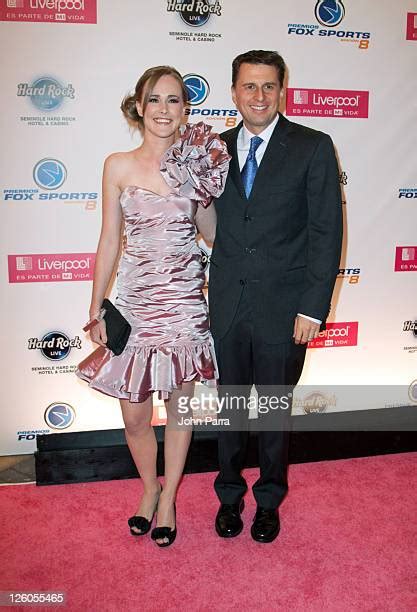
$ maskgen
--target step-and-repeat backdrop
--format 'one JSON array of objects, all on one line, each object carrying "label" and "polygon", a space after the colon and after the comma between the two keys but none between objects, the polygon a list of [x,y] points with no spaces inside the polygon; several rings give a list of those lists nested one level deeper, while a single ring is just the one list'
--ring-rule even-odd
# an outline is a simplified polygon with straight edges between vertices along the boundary
[{"label": "step-and-repeat backdrop", "polygon": [[[151,65],[172,64],[183,74],[190,94],[189,121],[206,120],[218,133],[237,124],[239,117],[230,97],[231,61],[239,53],[254,48],[278,50],[287,61],[290,75],[284,110],[288,118],[331,134],[337,149],[345,220],[345,244],[328,328],[310,345],[302,382],[309,385],[369,385],[376,389],[397,384],[405,392],[388,405],[417,403],[417,292],[417,164],[416,141],[417,111],[417,0],[259,0],[255,2],[236,0],[122,0],[0,0],[0,21],[3,67],[0,117],[2,132],[0,191],[1,195],[2,383],[0,454],[33,452],[38,434],[123,427],[118,401],[93,391],[73,374],[76,366],[94,347],[81,328],[87,319],[96,247],[100,228],[101,173],[104,158],[113,151],[128,150],[140,144],[139,134],[131,132],[119,109],[122,96],[131,91],[142,72]],[[318,395],[294,406],[300,413],[346,409],[336,396]],[[356,408],[385,407],[380,394],[377,406],[358,401]],[[155,422],[163,421],[163,407],[156,401]],[[203,262],[209,265],[210,250],[201,242]]]}]

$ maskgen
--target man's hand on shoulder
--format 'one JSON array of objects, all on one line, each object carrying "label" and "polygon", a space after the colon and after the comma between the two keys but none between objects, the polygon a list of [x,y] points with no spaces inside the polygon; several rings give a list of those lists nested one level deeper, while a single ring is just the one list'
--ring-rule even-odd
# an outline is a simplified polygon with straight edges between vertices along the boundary
[{"label": "man's hand on shoulder", "polygon": [[296,344],[304,344],[312,340],[318,336],[320,329],[320,324],[313,321],[312,320],[301,315],[297,315],[295,320],[293,337]]}]

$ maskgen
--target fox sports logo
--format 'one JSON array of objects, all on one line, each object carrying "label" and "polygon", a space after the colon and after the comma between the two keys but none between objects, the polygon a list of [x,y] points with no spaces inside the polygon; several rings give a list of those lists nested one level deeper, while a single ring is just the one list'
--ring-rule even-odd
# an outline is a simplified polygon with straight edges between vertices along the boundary
[{"label": "fox sports logo", "polygon": [[60,402],[58,403],[54,403],[49,405],[46,410],[44,416],[45,421],[49,427],[60,430],[65,429],[71,426],[74,421],[75,417],[75,412],[73,408],[69,404]]},{"label": "fox sports logo", "polygon": [[315,16],[318,22],[322,25],[328,27],[333,27],[339,25],[343,19],[345,15],[345,10],[342,0],[318,0],[315,7]]},{"label": "fox sports logo", "polygon": [[188,95],[188,101],[191,106],[201,105],[206,99],[210,92],[210,88],[208,82],[202,76],[195,74],[188,74],[183,77],[183,81],[186,87]]},{"label": "fox sports logo", "polygon": [[51,190],[57,189],[65,182],[67,174],[66,169],[63,163],[56,159],[50,158],[44,158],[35,165],[33,172],[33,177],[36,184],[42,189]]}]

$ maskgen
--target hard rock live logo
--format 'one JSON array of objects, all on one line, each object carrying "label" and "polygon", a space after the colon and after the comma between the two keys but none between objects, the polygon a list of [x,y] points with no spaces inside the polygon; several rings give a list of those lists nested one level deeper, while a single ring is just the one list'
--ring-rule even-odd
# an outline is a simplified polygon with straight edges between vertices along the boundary
[{"label": "hard rock live logo", "polygon": [[97,24],[97,13],[96,0],[0,0],[0,21],[46,22],[64,23],[93,24]]},{"label": "hard rock live logo", "polygon": [[[75,100],[76,96],[76,91],[72,84],[67,82],[63,82],[54,77],[46,75],[42,75],[29,82],[20,82],[17,86],[16,96],[20,99],[24,99],[28,101],[32,107],[38,111],[36,115],[20,115],[20,121],[29,126],[39,126],[43,127],[62,126],[68,126],[76,121],[76,117],[66,110],[67,102],[69,102],[68,109],[71,107],[71,102]],[[56,113],[63,108],[65,112],[61,115]],[[20,105],[15,108],[21,108]]]},{"label": "hard rock live logo", "polygon": [[193,28],[193,31],[173,31],[168,33],[177,40],[193,42],[213,42],[217,39],[222,37],[221,33],[210,31],[211,32],[195,30],[206,25],[212,16],[220,17],[222,13],[222,6],[219,0],[209,2],[209,0],[188,0],[181,2],[177,0],[167,0],[166,9],[168,13],[176,13],[187,27]]},{"label": "hard rock live logo", "polygon": [[208,0],[190,0],[183,2],[175,0],[167,0],[167,11],[180,13],[182,19],[189,25],[196,27],[200,26],[207,22],[211,15],[214,14],[220,16],[222,7],[219,1],[217,0],[213,3],[208,2]]}]

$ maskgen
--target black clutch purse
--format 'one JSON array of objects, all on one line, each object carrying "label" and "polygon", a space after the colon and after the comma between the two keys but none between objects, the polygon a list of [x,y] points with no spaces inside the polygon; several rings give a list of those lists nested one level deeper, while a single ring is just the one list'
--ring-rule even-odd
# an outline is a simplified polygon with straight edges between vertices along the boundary
[{"label": "black clutch purse", "polygon": [[120,355],[124,349],[127,343],[131,330],[131,326],[116,307],[107,299],[104,299],[102,305],[105,310],[105,313],[103,318],[106,324],[107,341],[106,346],[116,355]]}]

